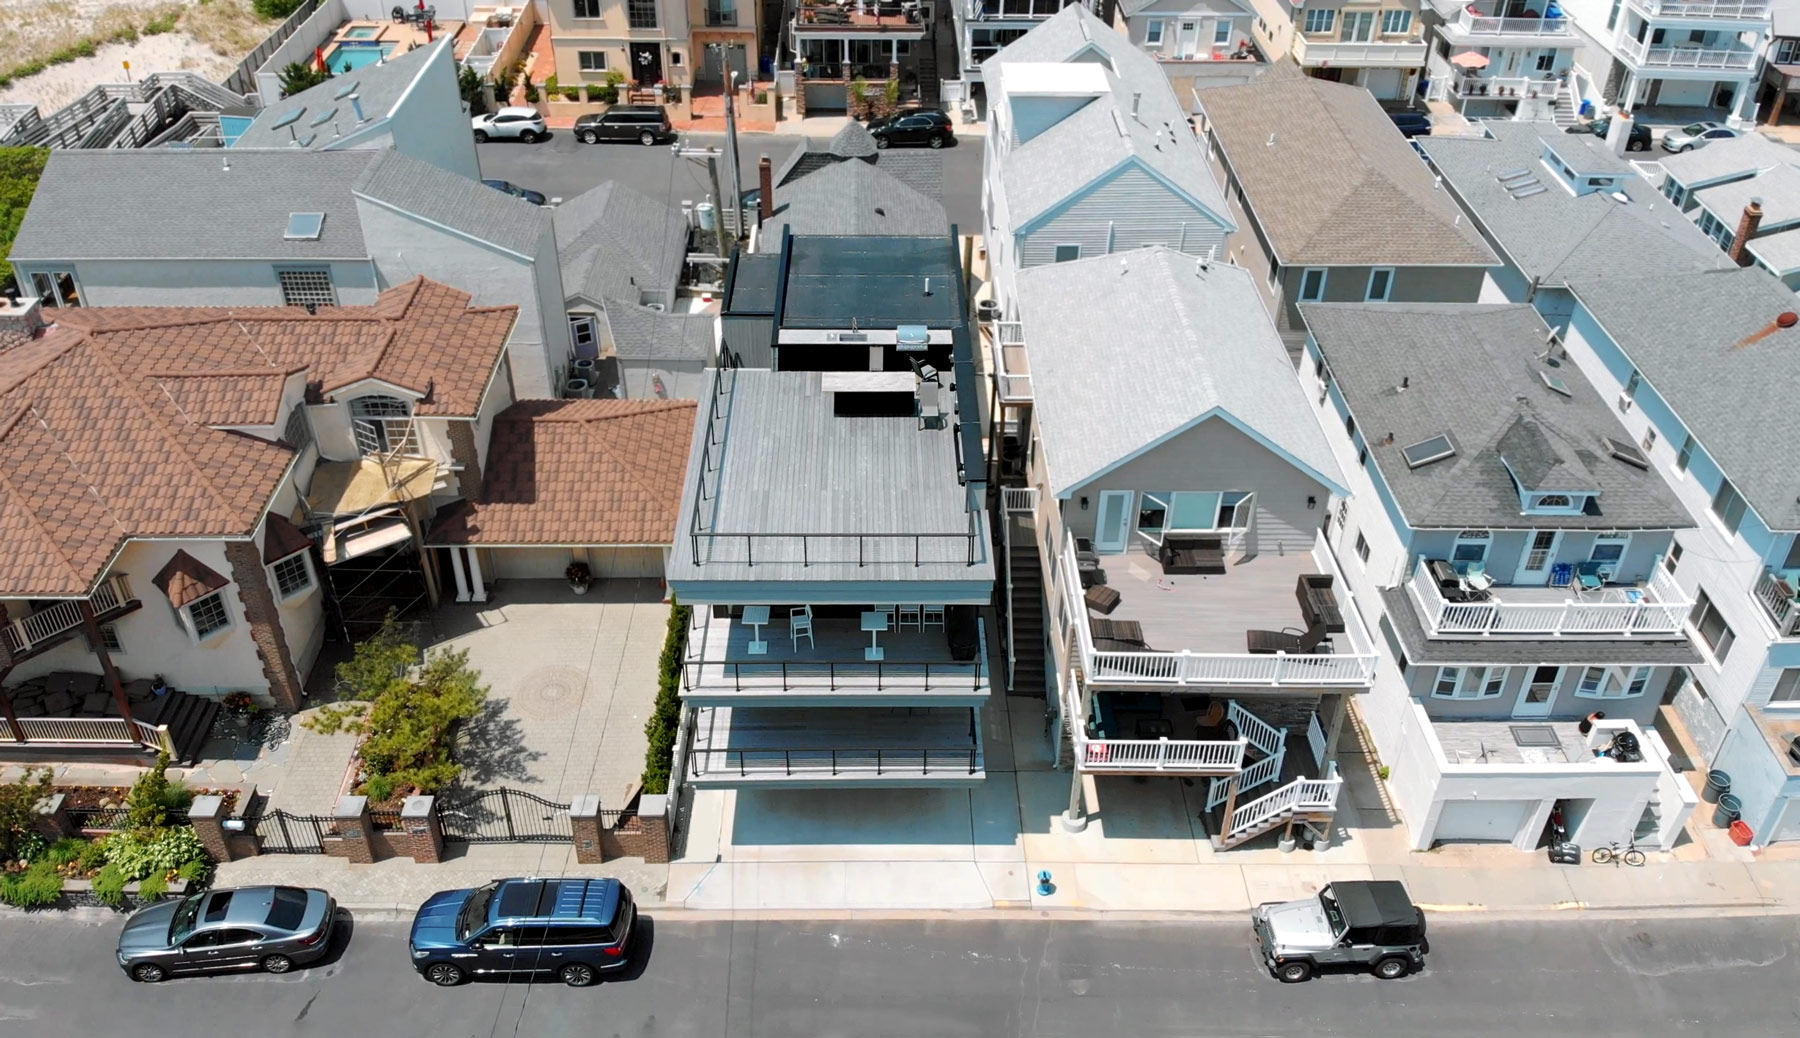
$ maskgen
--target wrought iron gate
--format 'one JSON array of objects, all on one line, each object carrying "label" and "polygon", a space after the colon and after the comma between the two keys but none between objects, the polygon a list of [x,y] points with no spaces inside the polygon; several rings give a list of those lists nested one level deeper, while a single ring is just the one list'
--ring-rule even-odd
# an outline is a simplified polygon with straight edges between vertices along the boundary
[{"label": "wrought iron gate", "polygon": [[330,816],[312,816],[292,814],[275,808],[264,813],[254,822],[261,853],[324,854],[322,839],[333,832],[336,819]]},{"label": "wrought iron gate", "polygon": [[445,840],[475,843],[538,842],[573,842],[569,804],[555,802],[522,790],[502,788],[483,791],[453,800],[447,800],[438,808]]}]

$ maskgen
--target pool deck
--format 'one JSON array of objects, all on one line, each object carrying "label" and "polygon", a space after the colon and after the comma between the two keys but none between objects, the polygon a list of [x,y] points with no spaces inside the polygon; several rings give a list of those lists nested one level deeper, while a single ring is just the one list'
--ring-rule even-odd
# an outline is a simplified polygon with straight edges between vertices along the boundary
[{"label": "pool deck", "polygon": [[425,28],[408,23],[398,23],[387,21],[351,20],[341,24],[322,48],[328,54],[340,44],[347,43],[354,49],[373,43],[394,44],[393,54],[398,55],[446,36],[458,36],[462,31],[465,23],[458,21],[435,22],[429,39]]}]

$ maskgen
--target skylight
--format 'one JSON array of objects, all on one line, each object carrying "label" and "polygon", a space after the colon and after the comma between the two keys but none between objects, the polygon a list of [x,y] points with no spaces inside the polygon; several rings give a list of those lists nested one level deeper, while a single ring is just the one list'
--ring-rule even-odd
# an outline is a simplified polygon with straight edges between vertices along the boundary
[{"label": "skylight", "polygon": [[336,91],[333,96],[333,100],[342,100],[346,98],[357,91],[360,85],[359,80],[351,80]]},{"label": "skylight", "polygon": [[301,106],[290,112],[285,113],[279,117],[271,124],[271,128],[277,129],[289,126],[297,122],[304,114],[306,110],[305,106]]},{"label": "skylight", "polygon": [[1603,442],[1610,456],[1636,468],[1646,471],[1649,467],[1649,462],[1647,458],[1639,448],[1632,444],[1611,438],[1604,438]]},{"label": "skylight", "polygon": [[322,112],[310,121],[309,126],[316,128],[328,122],[334,118],[337,112],[337,108],[333,107]]},{"label": "skylight", "polygon": [[1404,447],[1402,453],[1410,469],[1416,469],[1440,460],[1454,456],[1456,451],[1448,436],[1443,433],[1426,440]]},{"label": "skylight", "polygon": [[1572,392],[1563,377],[1541,369],[1538,373],[1542,382],[1552,391],[1566,397],[1572,397]]},{"label": "skylight", "polygon": [[284,235],[284,239],[289,241],[318,240],[321,235],[325,214],[321,212],[302,212],[290,214]]}]

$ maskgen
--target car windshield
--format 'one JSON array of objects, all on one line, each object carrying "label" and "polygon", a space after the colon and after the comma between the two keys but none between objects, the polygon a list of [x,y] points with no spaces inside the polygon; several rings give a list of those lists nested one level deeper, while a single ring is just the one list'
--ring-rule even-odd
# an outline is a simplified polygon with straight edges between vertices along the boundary
[{"label": "car windshield", "polygon": [[169,938],[170,944],[178,944],[193,932],[203,894],[196,894],[183,900],[177,908],[172,920]]},{"label": "car windshield", "polygon": [[494,882],[477,889],[470,898],[458,918],[457,933],[459,940],[465,940],[478,928],[484,924],[488,908],[500,884]]},{"label": "car windshield", "polygon": [[1334,935],[1342,935],[1348,928],[1338,904],[1327,892],[1321,891],[1319,900],[1325,912],[1332,931]]},{"label": "car windshield", "polygon": [[1696,136],[1702,133],[1708,128],[1707,124],[1701,123],[1696,123],[1684,127],[1681,131],[1682,134],[1690,136]]}]

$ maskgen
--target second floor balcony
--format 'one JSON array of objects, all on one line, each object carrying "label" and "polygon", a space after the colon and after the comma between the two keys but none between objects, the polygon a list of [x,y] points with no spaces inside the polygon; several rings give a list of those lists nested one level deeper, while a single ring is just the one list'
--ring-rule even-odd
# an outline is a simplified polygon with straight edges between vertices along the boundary
[{"label": "second floor balcony", "polygon": [[1649,18],[1680,19],[1718,19],[1756,21],[1768,18],[1770,13],[1770,0],[1629,0],[1629,5]]},{"label": "second floor balcony", "polygon": [[1753,595],[1765,615],[1773,624],[1779,638],[1800,637],[1800,570],[1764,570],[1753,589]]},{"label": "second floor balcony", "polygon": [[997,321],[982,327],[982,337],[988,348],[990,369],[993,374],[1001,403],[1008,404],[1030,403],[1033,398],[1030,372],[1022,321]]},{"label": "second floor balcony", "polygon": [[964,0],[959,9],[967,21],[1000,21],[1030,19],[1035,20],[1047,19],[1078,0]]},{"label": "second floor balcony", "polygon": [[1738,43],[1665,45],[1651,44],[1626,37],[1618,41],[1621,55],[1644,71],[1671,70],[1749,70],[1755,68],[1760,59],[1757,50]]},{"label": "second floor balcony", "polygon": [[1366,41],[1348,40],[1336,33],[1317,33],[1311,35],[1296,33],[1293,43],[1293,54],[1296,62],[1304,67],[1373,67],[1416,68],[1424,63],[1427,51],[1426,44],[1416,36],[1406,35],[1384,36],[1372,33]]},{"label": "second floor balcony", "polygon": [[[79,633],[86,623],[80,600],[60,600],[48,604],[30,613],[11,617],[0,630],[8,660],[15,663],[48,650]],[[126,575],[121,573],[108,576],[87,602],[98,624],[108,622],[140,607]]]},{"label": "second floor balcony", "polygon": [[1428,636],[1460,639],[1475,636],[1508,638],[1579,637],[1680,637],[1691,603],[1658,561],[1645,581],[1631,584],[1615,583],[1606,565],[1560,564],[1554,567],[1550,586],[1496,586],[1480,575],[1461,572],[1444,560],[1418,556],[1406,587]]}]

